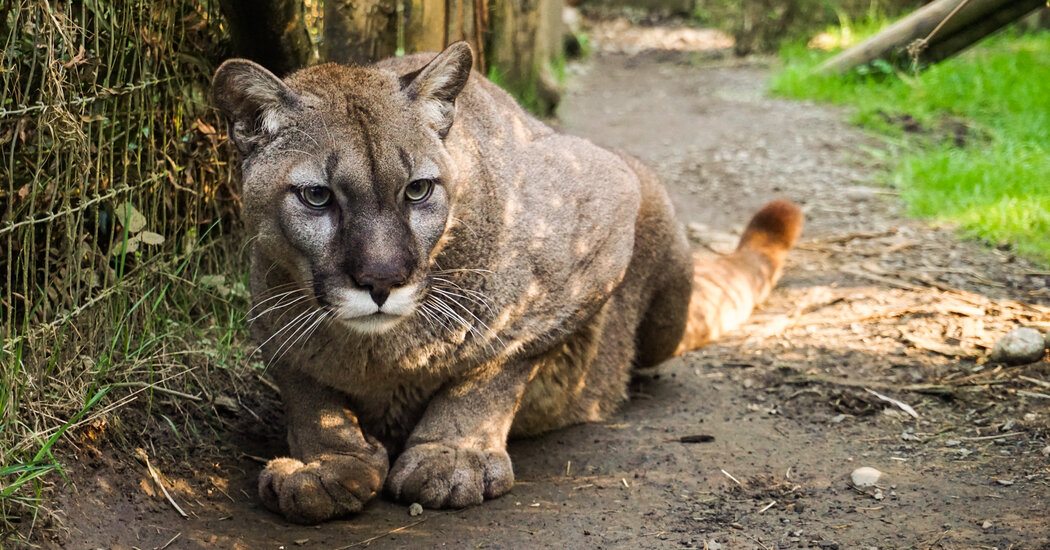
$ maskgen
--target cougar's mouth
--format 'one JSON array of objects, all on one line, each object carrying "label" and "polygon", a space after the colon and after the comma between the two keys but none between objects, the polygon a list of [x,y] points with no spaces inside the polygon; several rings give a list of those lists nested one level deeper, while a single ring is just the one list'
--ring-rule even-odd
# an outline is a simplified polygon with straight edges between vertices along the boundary
[{"label": "cougar's mouth", "polygon": [[385,332],[415,312],[417,303],[418,285],[415,284],[393,289],[380,305],[369,291],[360,289],[340,289],[328,292],[328,299],[336,318],[353,330],[364,333],[376,333]]}]

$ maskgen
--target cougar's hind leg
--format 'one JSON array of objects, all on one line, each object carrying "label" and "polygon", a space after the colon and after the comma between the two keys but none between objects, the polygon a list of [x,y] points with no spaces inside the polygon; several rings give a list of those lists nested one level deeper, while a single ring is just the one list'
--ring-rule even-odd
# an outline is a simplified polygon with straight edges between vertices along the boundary
[{"label": "cougar's hind leg", "polygon": [[642,188],[642,203],[635,229],[636,237],[633,256],[620,295],[627,301],[637,300],[631,305],[636,312],[633,321],[636,350],[633,363],[636,368],[652,367],[673,356],[685,331],[688,318],[688,307],[691,294],[692,258],[689,245],[681,224],[677,221],[673,206],[663,186],[652,172],[636,163],[635,168],[639,175]]},{"label": "cougar's hind leg", "polygon": [[688,308],[691,292],[691,264],[687,253],[681,259],[676,253],[665,261],[662,268],[667,271],[662,274],[642,317],[636,333],[637,349],[635,364],[638,369],[652,367],[674,356],[684,333],[688,319]]}]

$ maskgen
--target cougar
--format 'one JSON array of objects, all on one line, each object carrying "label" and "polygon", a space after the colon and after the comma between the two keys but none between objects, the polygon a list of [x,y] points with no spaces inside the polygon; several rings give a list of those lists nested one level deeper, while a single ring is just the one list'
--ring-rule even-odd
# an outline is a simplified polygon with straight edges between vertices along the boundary
[{"label": "cougar", "polygon": [[471,70],[473,50],[461,41],[438,53],[409,55],[365,67],[325,64],[301,70],[282,80],[250,60],[227,60],[214,74],[214,99],[229,121],[229,136],[242,154],[243,216],[251,238],[251,331],[281,393],[286,413],[289,456],[271,459],[259,476],[258,495],[267,507],[294,522],[313,523],[357,512],[381,490],[398,501],[436,508],[464,508],[507,493],[515,483],[507,437],[530,436],[573,424],[604,419],[626,400],[631,374],[706,343],[743,322],[774,285],[803,222],[799,208],[784,200],[769,203],[751,219],[735,252],[704,263],[695,259],[664,188],[652,171],[634,158],[558,132],[525,112],[506,92]]}]

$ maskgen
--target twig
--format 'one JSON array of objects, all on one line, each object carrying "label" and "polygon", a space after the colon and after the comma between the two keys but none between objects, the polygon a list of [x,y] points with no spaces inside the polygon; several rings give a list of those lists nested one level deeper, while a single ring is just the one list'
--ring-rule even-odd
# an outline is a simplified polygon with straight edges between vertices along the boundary
[{"label": "twig", "polygon": [[1023,390],[1017,390],[1016,394],[1024,396],[1050,400],[1050,395],[1042,393]]},{"label": "twig", "polygon": [[177,512],[184,518],[188,518],[188,515],[175,501],[162,482],[156,471],[151,465],[148,458],[144,451],[142,453],[142,457],[147,468],[149,474],[156,484],[161,490],[166,499]]},{"label": "twig", "polygon": [[372,537],[341,547],[335,550],[344,550],[355,547],[366,546],[379,539],[392,534],[397,533],[415,526],[416,526],[428,520],[424,518],[413,523],[402,526]]},{"label": "twig", "polygon": [[722,473],[734,482],[739,486],[742,486],[742,483],[732,475],[724,469],[720,469]]},{"label": "twig", "polygon": [[1010,433],[987,436],[973,437],[964,437],[960,439],[968,441],[977,441],[994,440],[1007,438],[1021,435],[1025,432],[1010,432]]},{"label": "twig", "polygon": [[202,401],[202,398],[198,395],[194,395],[166,388],[153,384],[140,381],[134,382],[123,382],[111,384],[114,387],[139,387],[158,392],[196,401]]},{"label": "twig", "polygon": [[164,550],[170,546],[173,542],[181,536],[181,532],[179,532],[166,543],[158,549],[160,550]]},{"label": "twig", "polygon": [[776,505],[777,501],[773,500],[768,504],[757,512],[757,514],[761,514],[775,505]]},{"label": "twig", "polygon": [[764,544],[756,538],[748,534],[748,533],[743,532],[740,534],[742,534],[753,541],[760,546],[765,550],[769,550],[769,547]]},{"label": "twig", "polygon": [[879,275],[858,269],[852,266],[843,266],[838,270],[844,273],[856,276],[885,284],[892,287],[915,291],[921,291],[926,289],[926,287],[910,283],[897,279]]},{"label": "twig", "polygon": [[1018,375],[1018,378],[1032,383],[1036,384],[1045,388],[1050,388],[1050,382],[1045,381],[1021,375]]},{"label": "twig", "polygon": [[882,400],[886,401],[898,407],[917,420],[919,415],[911,406],[901,401],[883,395],[868,388],[864,388],[866,392],[867,392]]}]

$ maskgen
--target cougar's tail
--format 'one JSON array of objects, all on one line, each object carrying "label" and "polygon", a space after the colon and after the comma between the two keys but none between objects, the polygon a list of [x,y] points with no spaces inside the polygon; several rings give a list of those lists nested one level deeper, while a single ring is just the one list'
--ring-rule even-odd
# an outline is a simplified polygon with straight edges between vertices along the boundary
[{"label": "cougar's tail", "polygon": [[735,251],[728,255],[712,260],[694,259],[692,288],[686,329],[675,355],[692,350],[712,341],[743,323],[750,315],[754,307],[764,300],[779,278],[785,257],[800,234],[805,219],[798,206],[787,200],[777,200],[766,205],[751,219]]}]

